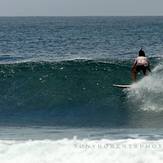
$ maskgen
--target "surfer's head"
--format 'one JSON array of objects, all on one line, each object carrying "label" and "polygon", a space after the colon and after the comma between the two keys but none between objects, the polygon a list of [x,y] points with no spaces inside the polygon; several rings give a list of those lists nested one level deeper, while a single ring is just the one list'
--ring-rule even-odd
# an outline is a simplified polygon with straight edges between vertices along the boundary
[{"label": "surfer's head", "polygon": [[140,48],[139,55],[140,56],[144,56],[145,58],[145,52],[141,49]]}]

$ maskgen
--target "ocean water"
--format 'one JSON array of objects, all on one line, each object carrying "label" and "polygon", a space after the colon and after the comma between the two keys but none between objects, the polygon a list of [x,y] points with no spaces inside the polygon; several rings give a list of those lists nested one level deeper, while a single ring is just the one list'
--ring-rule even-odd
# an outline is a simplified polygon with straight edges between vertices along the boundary
[{"label": "ocean water", "polygon": [[[163,87],[163,48],[162,44],[163,38],[163,17],[0,17],[0,162],[7,163],[68,163],[93,162],[98,163],[107,162],[112,163],[113,161],[117,163],[129,162],[132,163],[162,163],[163,161]],[[132,83],[130,70],[135,57],[136,57],[140,48],[144,49],[151,63],[152,73],[145,77],[140,74],[138,76],[138,82]],[[133,84],[131,89],[119,89],[112,86],[113,84]]]}]

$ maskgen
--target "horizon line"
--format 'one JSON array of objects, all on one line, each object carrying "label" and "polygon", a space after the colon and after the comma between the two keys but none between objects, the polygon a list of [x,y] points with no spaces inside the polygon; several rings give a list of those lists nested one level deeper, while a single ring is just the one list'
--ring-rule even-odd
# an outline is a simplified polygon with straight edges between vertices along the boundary
[{"label": "horizon line", "polygon": [[0,17],[162,17],[163,15],[163,14],[161,15],[0,15]]}]

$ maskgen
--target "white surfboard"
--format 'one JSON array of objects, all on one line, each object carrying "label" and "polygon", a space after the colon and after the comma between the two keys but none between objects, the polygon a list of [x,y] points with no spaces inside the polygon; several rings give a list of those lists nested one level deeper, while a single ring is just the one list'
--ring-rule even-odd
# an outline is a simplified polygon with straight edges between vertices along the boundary
[{"label": "white surfboard", "polygon": [[126,85],[121,84],[123,85],[117,84],[113,84],[113,87],[122,88],[131,88],[131,85],[127,84],[129,85],[126,84]]}]

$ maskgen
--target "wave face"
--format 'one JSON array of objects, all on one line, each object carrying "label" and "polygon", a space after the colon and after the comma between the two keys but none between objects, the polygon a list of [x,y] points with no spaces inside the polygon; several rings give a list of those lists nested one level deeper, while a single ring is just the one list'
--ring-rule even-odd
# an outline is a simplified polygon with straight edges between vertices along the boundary
[{"label": "wave face", "polygon": [[[53,62],[33,62],[9,64],[0,64],[0,85],[1,89],[0,94],[0,125],[15,125],[19,124],[26,125],[53,125],[57,126],[61,125],[68,126],[94,126],[121,127],[119,126],[128,127],[158,127],[162,124],[161,120],[162,112],[162,88],[157,84],[163,80],[157,80],[156,76],[160,76],[160,71],[155,71],[151,76],[144,78],[137,83],[135,88],[128,92],[112,87],[113,82],[114,83],[126,84],[131,82],[130,77],[130,67],[131,63],[127,61],[108,62],[104,62],[89,60],[71,60],[73,61]],[[148,123],[150,117],[153,120],[151,124]],[[151,85],[147,87],[146,86],[147,81]],[[156,81],[156,85],[152,86]]]}]

